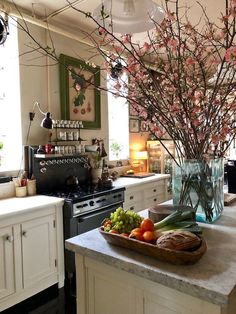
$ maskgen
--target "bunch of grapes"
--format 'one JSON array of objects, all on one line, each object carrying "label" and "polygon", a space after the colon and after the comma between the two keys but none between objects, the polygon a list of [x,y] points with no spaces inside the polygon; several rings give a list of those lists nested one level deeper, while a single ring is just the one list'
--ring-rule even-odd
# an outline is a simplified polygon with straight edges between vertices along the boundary
[{"label": "bunch of grapes", "polygon": [[138,214],[130,210],[125,211],[122,207],[120,207],[116,209],[116,211],[110,214],[110,220],[111,224],[107,224],[104,228],[105,231],[115,230],[119,233],[128,233],[128,234],[135,228],[139,227],[141,222],[143,218]]}]

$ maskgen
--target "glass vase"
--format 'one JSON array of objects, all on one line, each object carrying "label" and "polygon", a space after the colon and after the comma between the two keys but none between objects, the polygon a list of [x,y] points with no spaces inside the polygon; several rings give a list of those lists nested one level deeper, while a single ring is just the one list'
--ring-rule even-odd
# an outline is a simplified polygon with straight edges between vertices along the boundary
[{"label": "glass vase", "polygon": [[186,160],[178,167],[174,162],[172,184],[173,194],[173,201],[174,205],[178,205],[178,204],[191,206],[196,210],[196,220],[199,222],[212,223],[220,217],[224,206],[224,195],[223,191],[224,179],[224,167],[223,158],[217,158],[219,159],[201,160]]}]

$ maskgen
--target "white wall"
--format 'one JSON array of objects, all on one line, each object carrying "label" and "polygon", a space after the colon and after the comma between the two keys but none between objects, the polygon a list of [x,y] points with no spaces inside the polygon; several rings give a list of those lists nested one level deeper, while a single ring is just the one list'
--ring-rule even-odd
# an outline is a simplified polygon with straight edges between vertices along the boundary
[{"label": "white wall", "polygon": [[[29,46],[36,46],[26,33],[19,31],[20,66],[21,96],[22,115],[23,135],[23,144],[26,144],[26,134],[29,123],[29,118],[28,114],[32,109],[34,101],[40,102],[42,110],[51,112],[53,119],[61,119],[60,110],[60,97],[59,74],[59,65],[53,60],[37,52],[25,53],[33,50]],[[34,38],[43,46],[49,45],[52,48],[52,41],[58,57],[62,53],[79,59],[86,60],[90,57],[95,54],[95,50],[91,51],[91,47],[85,45],[76,41],[55,33],[48,34],[48,30],[39,27],[28,23]],[[93,137],[105,139],[105,146],[107,151],[108,134],[107,111],[107,100],[106,95],[103,91],[101,94],[101,129],[93,130],[81,130],[81,137],[88,141],[84,143],[90,144]],[[31,127],[30,136],[28,144],[35,145],[46,144],[48,140],[48,130],[41,128],[40,123],[43,117],[36,108],[36,115]],[[90,60],[100,66],[102,62],[101,58],[95,56]],[[102,83],[102,74],[101,81]]]}]

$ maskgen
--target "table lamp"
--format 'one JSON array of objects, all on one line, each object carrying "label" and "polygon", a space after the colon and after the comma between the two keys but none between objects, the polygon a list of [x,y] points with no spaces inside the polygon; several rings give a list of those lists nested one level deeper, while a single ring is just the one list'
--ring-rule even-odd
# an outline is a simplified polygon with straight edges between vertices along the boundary
[{"label": "table lamp", "polygon": [[134,159],[133,165],[134,167],[136,166],[140,167],[140,171],[144,172],[144,160],[147,160],[148,159],[148,155],[147,151],[135,151],[133,155],[133,159]]}]

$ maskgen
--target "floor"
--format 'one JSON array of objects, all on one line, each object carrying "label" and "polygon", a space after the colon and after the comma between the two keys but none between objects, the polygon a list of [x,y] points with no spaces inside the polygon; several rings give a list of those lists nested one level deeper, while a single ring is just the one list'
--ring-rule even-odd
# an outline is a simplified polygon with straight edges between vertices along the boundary
[{"label": "floor", "polygon": [[74,294],[71,290],[69,286],[65,284],[65,288],[58,289],[57,284],[36,295],[10,308],[0,313],[4,314],[76,314],[76,299]]}]

